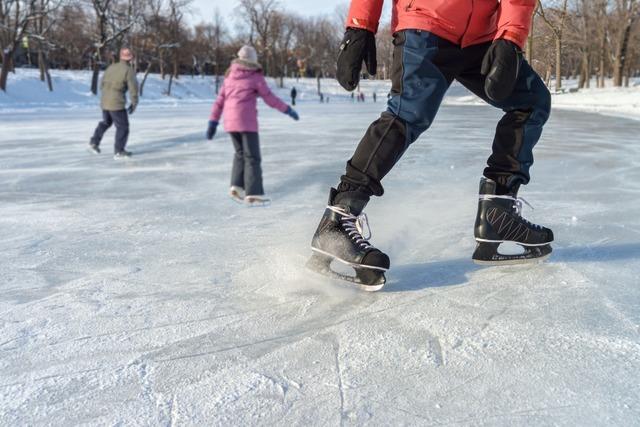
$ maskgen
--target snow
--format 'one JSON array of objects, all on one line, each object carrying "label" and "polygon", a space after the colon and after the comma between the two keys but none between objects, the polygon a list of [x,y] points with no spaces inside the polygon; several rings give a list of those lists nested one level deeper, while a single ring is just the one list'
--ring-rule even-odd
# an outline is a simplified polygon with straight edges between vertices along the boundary
[{"label": "snow", "polygon": [[[96,105],[96,99],[89,91],[91,79],[91,71],[75,71],[51,70],[54,92],[48,92],[45,82],[39,82],[39,70],[27,69],[18,69],[16,75],[10,75],[8,93],[0,92],[0,111],[31,112],[61,108],[84,108]],[[631,88],[622,88],[586,89],[577,91],[577,79],[568,79],[563,83],[566,91],[553,94],[553,108],[600,113],[607,115],[640,120],[640,79],[636,78],[631,80]],[[150,74],[145,84],[144,95],[141,99],[141,105],[168,105],[177,106],[190,103],[211,102],[215,92],[215,84],[211,75],[205,78],[199,77],[183,76],[173,81],[172,95],[167,97],[168,79],[164,80],[158,75]],[[312,78],[295,79],[291,78],[284,79],[284,88],[278,88],[279,80],[269,78],[271,85],[279,96],[288,99],[291,86],[295,86],[298,92],[298,102],[318,102],[318,81]],[[455,81],[444,100],[444,105],[484,105],[483,101],[469,92]],[[379,102],[384,102],[391,87],[390,81],[376,80],[361,80],[360,90],[365,94],[367,102],[371,102],[373,92],[377,94]],[[350,95],[333,79],[321,79],[320,89],[330,102],[351,102]],[[137,80],[142,81],[141,72]],[[595,80],[591,86],[595,87]]]},{"label": "snow", "polygon": [[317,103],[308,98],[299,105],[300,122],[261,106],[261,137],[266,190],[274,198],[271,207],[249,209],[234,203],[226,196],[233,149],[222,131],[211,143],[203,140],[210,104],[196,97],[155,102],[152,92],[132,118],[131,148],[136,157],[116,163],[110,156],[113,130],[106,134],[102,156],[88,154],[85,145],[100,115],[92,101],[74,103],[72,108],[54,108],[46,99],[38,106],[5,101],[0,112],[0,320],[0,419],[2,425],[339,425],[637,425],[640,414],[640,243],[640,151],[637,121],[561,109],[554,111],[537,150],[532,181],[521,193],[536,209],[525,216],[552,228],[557,236],[551,261],[539,265],[484,268],[471,263],[477,183],[490,150],[493,131],[500,114],[487,106],[444,105],[433,127],[412,146],[385,181],[386,195],[367,206],[375,244],[390,254],[392,265],[385,290],[370,295],[314,275],[304,269],[311,237],[328,195],[368,124],[377,117],[383,104]]}]

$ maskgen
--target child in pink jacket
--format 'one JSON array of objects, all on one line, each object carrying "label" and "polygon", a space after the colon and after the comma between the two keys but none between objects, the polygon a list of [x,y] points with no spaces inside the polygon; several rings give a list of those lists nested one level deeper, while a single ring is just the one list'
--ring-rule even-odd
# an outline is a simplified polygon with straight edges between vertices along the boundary
[{"label": "child in pink jacket", "polygon": [[209,122],[206,138],[211,140],[215,134],[220,118],[224,112],[224,130],[231,135],[235,150],[232,170],[230,195],[234,200],[254,205],[268,203],[269,199],[264,194],[262,179],[261,161],[258,132],[257,109],[257,100],[258,96],[262,97],[266,104],[290,116],[295,120],[299,119],[298,114],[289,106],[272,93],[266,82],[260,65],[257,61],[257,53],[253,47],[245,45],[241,48],[227,73],[223,84],[213,107]]}]

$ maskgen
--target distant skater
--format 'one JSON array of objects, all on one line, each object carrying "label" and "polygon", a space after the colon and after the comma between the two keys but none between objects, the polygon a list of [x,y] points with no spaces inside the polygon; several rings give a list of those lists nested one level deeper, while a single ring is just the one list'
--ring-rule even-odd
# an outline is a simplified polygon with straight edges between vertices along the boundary
[{"label": "distant skater", "polygon": [[295,106],[296,104],[297,91],[295,87],[292,87],[290,95],[291,97],[291,102],[292,106]]},{"label": "distant skater", "polygon": [[213,139],[221,116],[224,114],[224,130],[230,134],[235,150],[231,178],[230,196],[236,201],[245,203],[249,205],[262,205],[271,201],[265,195],[263,187],[257,116],[257,100],[259,96],[271,107],[288,115],[295,120],[299,120],[298,114],[289,106],[271,92],[265,80],[261,66],[258,62],[256,50],[252,46],[245,45],[238,51],[238,58],[233,60],[231,67],[227,70],[223,84],[213,106],[206,135],[207,139]]},{"label": "distant skater", "polygon": [[[129,120],[128,115],[133,114],[138,103],[138,86],[134,69],[131,65],[134,56],[130,49],[122,48],[119,55],[120,61],[109,66],[104,73],[101,85],[101,104],[103,119],[98,125],[90,142],[90,150],[97,154],[101,152],[99,145],[106,131],[115,123],[116,129],[114,152],[114,159],[128,158],[133,154],[125,149],[129,134]],[[130,105],[126,110],[126,91],[129,91]]]},{"label": "distant skater", "polygon": [[376,92],[373,92],[372,96],[374,104],[375,103],[377,102],[377,96]]}]

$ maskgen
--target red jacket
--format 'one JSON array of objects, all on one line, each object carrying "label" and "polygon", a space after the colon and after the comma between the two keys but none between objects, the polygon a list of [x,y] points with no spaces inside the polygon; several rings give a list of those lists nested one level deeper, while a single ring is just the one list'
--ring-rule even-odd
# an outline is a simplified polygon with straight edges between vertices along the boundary
[{"label": "red jacket", "polygon": [[[531,20],[536,4],[535,0],[393,0],[392,32],[408,29],[417,29],[431,32],[445,39],[464,47],[497,39],[507,39],[524,48],[531,24]],[[383,4],[383,0],[352,0],[346,27],[366,29],[376,33]]]}]

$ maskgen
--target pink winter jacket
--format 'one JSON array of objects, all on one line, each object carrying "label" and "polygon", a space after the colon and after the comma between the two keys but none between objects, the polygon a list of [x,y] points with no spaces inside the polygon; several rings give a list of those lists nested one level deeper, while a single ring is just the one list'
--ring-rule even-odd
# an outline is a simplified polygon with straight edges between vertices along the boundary
[{"label": "pink winter jacket", "polygon": [[224,128],[226,132],[258,132],[257,109],[257,97],[261,96],[269,106],[284,113],[289,106],[272,93],[267,84],[261,70],[257,69],[252,69],[241,64],[235,63],[231,65],[230,71],[226,77],[212,108],[210,120],[219,121],[224,111]]}]

